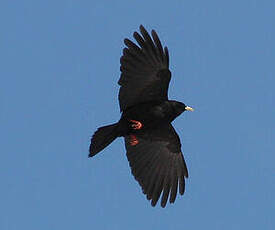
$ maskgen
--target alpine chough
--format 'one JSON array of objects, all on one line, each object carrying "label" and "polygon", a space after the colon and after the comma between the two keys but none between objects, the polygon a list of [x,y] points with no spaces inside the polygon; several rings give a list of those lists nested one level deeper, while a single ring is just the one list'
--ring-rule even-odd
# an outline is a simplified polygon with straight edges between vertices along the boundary
[{"label": "alpine chough", "polygon": [[124,137],[127,156],[131,169],[133,175],[142,188],[143,192],[151,202],[152,206],[155,206],[161,194],[161,206],[165,208],[168,198],[170,203],[174,203],[178,192],[183,195],[185,188],[185,180],[188,176],[188,170],[181,149],[181,143],[179,137],[176,132],[171,123],[174,119],[186,110],[193,111],[193,109],[181,102],[169,100],[167,95],[171,74],[169,67],[169,55],[167,46],[163,48],[155,29],[151,31],[151,37],[142,25],[140,27],[140,33],[134,31],[133,36],[137,42],[137,44],[128,39],[123,40],[126,46],[123,50],[122,56],[120,60],[121,66],[120,65],[121,74],[118,83],[120,85],[119,96],[119,103],[122,114],[120,119],[117,123],[98,128],[92,137],[89,152],[89,157],[92,157],[102,150],[118,137]]}]

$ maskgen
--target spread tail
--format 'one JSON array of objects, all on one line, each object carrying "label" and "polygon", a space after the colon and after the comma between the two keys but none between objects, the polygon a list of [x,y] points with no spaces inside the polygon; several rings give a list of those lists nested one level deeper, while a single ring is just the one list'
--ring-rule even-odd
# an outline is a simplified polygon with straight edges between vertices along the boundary
[{"label": "spread tail", "polygon": [[91,157],[95,155],[106,147],[112,142],[115,140],[118,135],[117,134],[117,129],[116,131],[117,124],[111,124],[113,125],[109,125],[98,128],[98,129],[94,134],[92,137],[90,146],[89,151],[89,157]]}]

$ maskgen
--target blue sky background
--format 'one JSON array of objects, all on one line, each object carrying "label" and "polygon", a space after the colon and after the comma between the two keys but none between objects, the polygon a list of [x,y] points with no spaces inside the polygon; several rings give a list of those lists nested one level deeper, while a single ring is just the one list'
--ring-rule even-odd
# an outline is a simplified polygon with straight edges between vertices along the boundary
[{"label": "blue sky background", "polygon": [[[111,229],[115,230],[128,229],[134,230],[147,229],[207,229],[216,230],[261,229],[270,230],[275,228],[275,102],[275,42],[275,2],[271,0],[240,0],[222,1],[218,0],[132,1],[75,1],[71,0],[49,1],[8,1],[2,0],[0,4],[0,77],[0,141],[0,173],[1,189],[0,230]],[[186,194],[164,209],[159,206],[152,208],[131,174],[125,154],[123,138],[119,139],[93,159],[87,159],[90,137],[97,127],[116,121],[120,116],[117,97],[118,92],[119,62],[125,36],[130,38],[141,23],[149,30],[155,28],[163,43],[169,47],[173,77],[170,87],[169,97],[182,101],[196,109],[194,113],[186,113],[177,119],[174,124],[181,138],[190,176],[187,182]]]}]

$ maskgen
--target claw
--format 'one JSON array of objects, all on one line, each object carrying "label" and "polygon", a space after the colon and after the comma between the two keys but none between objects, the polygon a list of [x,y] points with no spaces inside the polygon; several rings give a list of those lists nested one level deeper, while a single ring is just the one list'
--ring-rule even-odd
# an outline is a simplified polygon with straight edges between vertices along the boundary
[{"label": "claw", "polygon": [[135,135],[130,135],[130,145],[133,146],[137,145],[139,142]]},{"label": "claw", "polygon": [[142,126],[143,126],[141,122],[134,120],[130,120],[133,124],[130,126],[134,129],[138,129],[137,130],[142,128]]}]

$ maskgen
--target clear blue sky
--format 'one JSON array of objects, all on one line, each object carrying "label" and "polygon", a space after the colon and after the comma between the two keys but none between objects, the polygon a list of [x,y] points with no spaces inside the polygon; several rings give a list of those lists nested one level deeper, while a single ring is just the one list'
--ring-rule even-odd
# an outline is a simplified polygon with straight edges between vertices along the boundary
[{"label": "clear blue sky", "polygon": [[[275,92],[275,2],[271,0],[240,0],[222,1],[218,0],[132,1],[72,1],[2,0],[0,4],[0,74],[1,78],[0,91],[0,177],[1,185],[0,230],[69,230],[81,229],[115,230],[166,229],[257,230],[275,230]],[[97,127],[116,121],[120,116],[117,97],[118,92],[119,62],[125,36],[130,38],[141,23],[149,30],[154,28],[170,52],[173,77],[170,87],[169,97],[182,101],[196,109],[193,113],[186,113],[174,122],[182,141],[184,154],[188,165],[190,176],[187,182],[186,194],[164,209],[159,206],[152,208],[131,174],[125,154],[123,138],[117,140],[95,158],[88,159],[88,148],[91,136]]]}]

